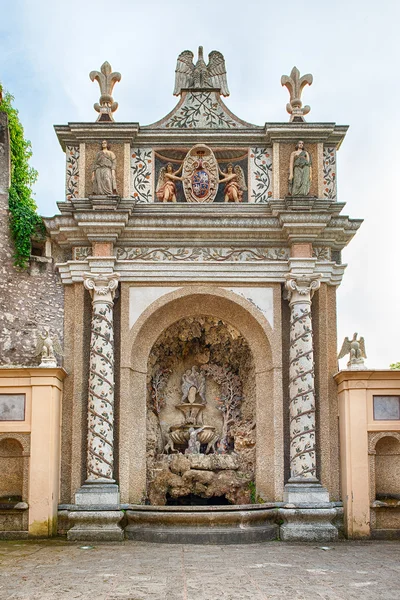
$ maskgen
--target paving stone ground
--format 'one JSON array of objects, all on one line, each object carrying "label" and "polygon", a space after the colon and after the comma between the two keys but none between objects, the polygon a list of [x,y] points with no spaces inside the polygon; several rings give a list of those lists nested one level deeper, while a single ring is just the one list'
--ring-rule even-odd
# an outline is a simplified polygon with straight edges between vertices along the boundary
[{"label": "paving stone ground", "polygon": [[129,541],[118,544],[100,544],[88,548],[61,540],[37,542],[0,542],[0,600],[68,600],[72,599],[117,600],[295,600],[344,600],[361,599],[400,600],[400,542],[342,542],[329,545],[325,551],[319,544],[295,544],[275,542],[242,546],[198,546],[153,544]]}]

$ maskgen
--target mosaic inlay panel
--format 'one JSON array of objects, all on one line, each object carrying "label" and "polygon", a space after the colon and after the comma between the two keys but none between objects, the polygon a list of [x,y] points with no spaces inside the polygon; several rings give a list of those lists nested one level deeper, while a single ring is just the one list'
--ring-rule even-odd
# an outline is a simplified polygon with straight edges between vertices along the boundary
[{"label": "mosaic inlay panel", "polygon": [[141,148],[131,148],[131,196],[136,199],[138,203],[149,203],[153,201],[153,196],[152,192],[153,186],[153,153],[151,149]]},{"label": "mosaic inlay panel", "polygon": [[325,146],[323,153],[323,170],[324,198],[336,200],[337,199],[336,178],[336,151],[335,147],[331,147]]},{"label": "mosaic inlay panel", "polygon": [[252,149],[251,147],[249,157],[250,163],[251,192],[249,201],[253,203],[266,203],[272,195],[272,148],[263,148],[257,147]]},{"label": "mosaic inlay panel", "polygon": [[70,200],[78,197],[79,173],[79,147],[75,146],[66,146],[66,199]]}]

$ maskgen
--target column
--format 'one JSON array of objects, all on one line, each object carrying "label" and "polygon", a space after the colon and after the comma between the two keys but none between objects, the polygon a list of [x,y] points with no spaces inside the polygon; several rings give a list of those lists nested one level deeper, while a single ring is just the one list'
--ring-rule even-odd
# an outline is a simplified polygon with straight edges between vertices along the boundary
[{"label": "column", "polygon": [[74,541],[121,541],[125,535],[119,524],[124,516],[120,508],[120,497],[118,488],[113,477],[114,439],[114,373],[113,320],[113,302],[118,283],[119,275],[115,273],[106,274],[84,273],[84,286],[91,293],[93,308],[92,312],[89,369],[87,462],[87,478],[83,486],[76,491],[75,498],[76,508],[68,513],[69,521],[72,526],[67,533],[68,539]]},{"label": "column", "polygon": [[289,382],[290,410],[290,476],[289,483],[314,483],[318,481],[316,476],[315,427],[315,394],[314,371],[313,340],[311,314],[311,300],[314,293],[320,286],[320,273],[308,276],[289,274],[286,277],[286,287],[291,310],[290,329],[290,351]]},{"label": "column", "polygon": [[280,529],[281,540],[294,541],[316,541],[323,542],[337,540],[338,532],[332,522],[336,515],[336,509],[329,501],[329,495],[326,489],[318,483],[317,474],[315,409],[316,409],[311,301],[313,294],[320,286],[321,274],[301,275],[290,272],[286,277],[286,287],[291,310],[290,325],[289,387],[290,409],[290,481],[285,485],[284,500],[288,504],[279,511],[284,522]]},{"label": "column", "polygon": [[84,273],[84,286],[91,294],[93,306],[91,328],[89,379],[88,410],[87,467],[87,478],[86,483],[115,483],[113,476],[114,430],[114,365],[113,300],[118,284],[119,274],[94,274]]}]

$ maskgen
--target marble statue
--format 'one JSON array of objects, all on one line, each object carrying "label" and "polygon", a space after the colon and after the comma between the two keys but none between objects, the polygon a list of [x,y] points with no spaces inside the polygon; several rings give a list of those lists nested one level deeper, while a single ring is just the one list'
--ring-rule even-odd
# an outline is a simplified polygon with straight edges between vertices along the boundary
[{"label": "marble statue", "polygon": [[312,178],[312,163],[310,154],[305,150],[303,141],[299,141],[296,145],[296,149],[291,153],[289,169],[289,194],[293,197],[303,197],[309,195]]},{"label": "marble statue", "polygon": [[185,449],[185,454],[200,454],[200,448],[201,446],[200,441],[197,440],[197,435],[201,432],[203,431],[204,427],[203,427],[196,429],[192,426],[189,430],[189,437],[188,446],[186,450]]},{"label": "marble statue", "polygon": [[57,360],[55,354],[63,356],[62,348],[57,335],[50,336],[50,332],[48,327],[45,327],[42,333],[40,333],[36,345],[35,356],[41,356],[41,360],[40,367],[53,368],[57,367]]},{"label": "marble statue", "polygon": [[158,180],[156,191],[156,196],[160,202],[177,202],[176,193],[176,188],[175,181],[182,181],[182,178],[177,175],[181,172],[183,167],[183,163],[174,173],[172,163],[168,163],[166,166],[161,168]]},{"label": "marble statue", "polygon": [[192,404],[196,401],[196,396],[198,393],[201,399],[201,403],[206,404],[205,385],[205,378],[204,373],[198,371],[195,365],[192,368],[186,371],[182,377],[182,396],[181,403],[188,402]]},{"label": "marble statue", "polygon": [[193,62],[194,54],[188,50],[183,51],[179,56],[177,62],[175,81],[174,95],[180,95],[182,90],[190,88],[205,89],[219,89],[223,96],[229,96],[229,91],[227,81],[225,63],[223,55],[217,51],[210,52],[208,65],[206,65],[203,56],[203,48],[201,45],[198,50],[198,60],[195,66]]},{"label": "marble statue", "polygon": [[219,183],[225,183],[224,194],[224,203],[233,202],[237,203],[242,202],[243,192],[247,189],[243,170],[240,165],[233,166],[230,162],[225,172],[219,168],[219,172],[223,178],[219,179]]},{"label": "marble statue", "polygon": [[295,67],[293,67],[290,76],[282,75],[281,80],[281,85],[284,86],[288,89],[290,96],[290,101],[286,106],[287,112],[291,115],[290,122],[305,122],[304,116],[310,112],[310,106],[302,106],[301,96],[303,88],[307,85],[311,85],[313,81],[313,77],[311,74],[307,74],[300,77],[300,71]]},{"label": "marble statue", "polygon": [[166,443],[165,443],[163,452],[166,454],[170,453],[168,452],[170,451],[173,453],[177,452],[176,448],[175,450],[174,442],[169,432],[167,432],[166,431],[165,436]]},{"label": "marble statue", "polygon": [[352,335],[354,336],[351,341],[347,336],[343,342],[342,347],[338,356],[339,360],[348,354],[349,354],[349,361],[347,364],[347,368],[354,370],[365,369],[364,359],[367,358],[364,339],[365,338],[361,337],[357,340],[357,332]]},{"label": "marble statue", "polygon": [[94,108],[99,114],[97,121],[114,121],[113,114],[118,108],[118,103],[113,100],[112,93],[115,83],[121,81],[121,74],[118,72],[113,72],[110,64],[106,60],[102,65],[100,71],[90,71],[89,76],[92,82],[96,80],[99,83],[101,96],[100,95],[99,103],[94,103]]},{"label": "marble statue", "polygon": [[101,150],[97,153],[96,158],[93,164],[92,169],[93,195],[99,195],[110,196],[117,195],[116,178],[116,156],[110,149],[109,143],[104,139],[101,144]]}]

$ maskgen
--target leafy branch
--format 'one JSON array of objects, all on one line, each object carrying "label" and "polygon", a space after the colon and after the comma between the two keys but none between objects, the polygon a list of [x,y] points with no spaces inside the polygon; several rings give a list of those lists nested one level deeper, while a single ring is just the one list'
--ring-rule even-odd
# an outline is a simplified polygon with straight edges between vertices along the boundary
[{"label": "leafy branch", "polygon": [[[6,92],[0,102],[0,111],[8,115],[10,142],[11,181],[9,189],[9,221],[11,234],[14,244],[14,263],[18,268],[23,269],[27,267],[31,250],[31,237],[44,238],[46,232],[43,220],[37,212],[37,206],[32,196],[32,186],[37,179],[38,174],[36,170],[29,165],[29,160],[32,155],[31,143],[24,138],[24,131],[18,116],[18,111],[11,105],[14,99],[12,95]],[[0,93],[2,89],[0,85]]]}]

